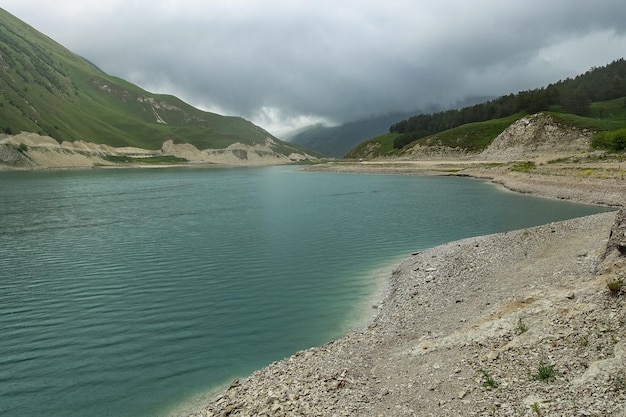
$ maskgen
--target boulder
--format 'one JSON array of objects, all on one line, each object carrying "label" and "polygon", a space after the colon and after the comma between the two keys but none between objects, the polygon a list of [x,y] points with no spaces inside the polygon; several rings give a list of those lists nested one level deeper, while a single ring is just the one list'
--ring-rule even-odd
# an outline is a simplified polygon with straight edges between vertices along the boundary
[{"label": "boulder", "polygon": [[622,209],[617,213],[615,221],[611,229],[608,241],[604,252],[601,257],[601,261],[599,265],[598,272],[602,274],[617,274],[623,276],[626,272],[626,210]]}]

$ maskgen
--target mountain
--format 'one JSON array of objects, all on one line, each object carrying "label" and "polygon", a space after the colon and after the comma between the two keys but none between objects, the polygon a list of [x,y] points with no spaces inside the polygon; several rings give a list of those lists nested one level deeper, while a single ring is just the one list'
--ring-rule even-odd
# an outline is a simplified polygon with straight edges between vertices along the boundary
[{"label": "mountain", "polygon": [[393,124],[412,115],[414,113],[391,113],[391,114],[360,120],[350,122],[334,127],[329,127],[318,124],[299,132],[287,140],[290,142],[314,150],[326,155],[338,158],[342,157],[351,149],[359,143],[372,137],[380,135],[389,131],[389,127]]},{"label": "mountain", "polygon": [[230,117],[202,111],[171,95],[152,94],[124,80],[107,74],[88,61],[73,53],[4,10],[0,9],[0,129],[6,134],[30,132],[62,142],[83,141],[119,147],[132,147],[154,150],[160,149],[164,142],[193,145],[197,149],[223,149],[234,144],[253,146],[267,146],[278,154],[289,155],[302,149],[278,140],[263,129],[240,117]]}]

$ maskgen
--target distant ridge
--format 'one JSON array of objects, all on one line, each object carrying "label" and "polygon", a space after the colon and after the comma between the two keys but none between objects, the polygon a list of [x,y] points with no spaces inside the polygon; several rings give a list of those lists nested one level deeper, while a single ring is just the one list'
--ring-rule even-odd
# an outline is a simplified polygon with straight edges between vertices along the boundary
[{"label": "distant ridge", "polygon": [[323,154],[337,158],[342,158],[351,149],[359,143],[374,136],[388,132],[390,125],[408,117],[414,113],[394,113],[386,115],[379,116],[346,123],[339,126],[331,127],[320,125],[312,126],[289,139],[289,142],[317,151]]}]

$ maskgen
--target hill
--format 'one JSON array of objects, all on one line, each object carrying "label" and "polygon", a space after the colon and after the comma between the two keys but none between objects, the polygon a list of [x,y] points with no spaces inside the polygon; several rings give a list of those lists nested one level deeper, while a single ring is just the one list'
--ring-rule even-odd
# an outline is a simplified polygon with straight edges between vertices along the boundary
[{"label": "hill", "polygon": [[157,151],[168,140],[176,144],[189,144],[198,149],[223,149],[236,143],[249,146],[265,145],[280,155],[303,153],[301,148],[280,141],[263,129],[240,117],[224,116],[199,110],[172,95],[152,94],[124,80],[104,73],[93,64],[73,53],[4,10],[0,9],[0,128],[6,134],[30,132],[62,142],[85,141],[117,147],[129,146]]},{"label": "hill", "polygon": [[[591,116],[591,103],[610,100],[626,96],[626,61],[622,58],[602,67],[595,67],[573,79],[569,78],[538,89],[519,92],[457,110],[449,110],[436,113],[416,115],[390,126],[390,131],[402,135],[396,139],[395,147],[399,148],[415,140],[456,127],[469,123],[486,121],[498,118],[508,117],[518,113],[532,114],[542,111],[553,111],[581,116]],[[598,117],[604,117],[601,112]]]},{"label": "hill", "polygon": [[[626,145],[624,129],[626,125],[626,97],[590,103],[586,117],[560,111],[546,111],[538,113],[544,115],[540,123],[542,131],[533,130],[533,134],[519,130],[521,126],[534,128],[535,124],[529,121],[538,120],[536,116],[526,114],[521,112],[505,117],[485,121],[468,123],[414,140],[398,148],[398,142],[402,142],[406,136],[397,132],[393,132],[373,138],[358,145],[345,156],[349,159],[370,159],[382,157],[401,158],[445,158],[454,157],[487,156],[486,149],[491,148],[488,153],[493,158],[496,139],[503,135],[516,139],[515,148],[507,151],[501,140],[497,146],[499,158],[510,159],[514,154],[522,158],[519,140],[526,140],[525,145],[529,150],[540,149],[547,151],[557,149],[566,149],[590,150],[596,148],[612,151],[622,151]],[[508,129],[518,129],[512,134]],[[586,144],[582,148],[580,138]],[[506,142],[512,146],[514,142]]]}]

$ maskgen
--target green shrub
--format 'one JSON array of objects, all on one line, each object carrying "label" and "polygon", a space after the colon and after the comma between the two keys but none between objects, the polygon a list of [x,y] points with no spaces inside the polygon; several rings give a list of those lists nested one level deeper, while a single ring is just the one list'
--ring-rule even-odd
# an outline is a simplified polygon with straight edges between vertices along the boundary
[{"label": "green shrub", "polygon": [[613,131],[597,133],[592,139],[592,147],[598,149],[602,149],[610,151],[621,151],[626,150],[626,128]]},{"label": "green shrub", "polygon": [[534,403],[530,405],[531,410],[538,416],[541,416],[541,409],[538,403],[539,402],[534,402]]},{"label": "green shrub", "polygon": [[616,279],[611,279],[607,280],[606,284],[611,294],[616,296],[619,295],[623,288],[624,284],[624,280],[621,278],[614,278]]},{"label": "green shrub", "polygon": [[538,369],[537,373],[533,375],[533,379],[540,381],[547,382],[555,380],[559,373],[552,367],[554,366],[541,364]]},{"label": "green shrub", "polygon": [[515,328],[517,334],[520,335],[528,331],[528,327],[527,326],[523,321],[521,317],[520,317],[517,324],[516,329]]}]

